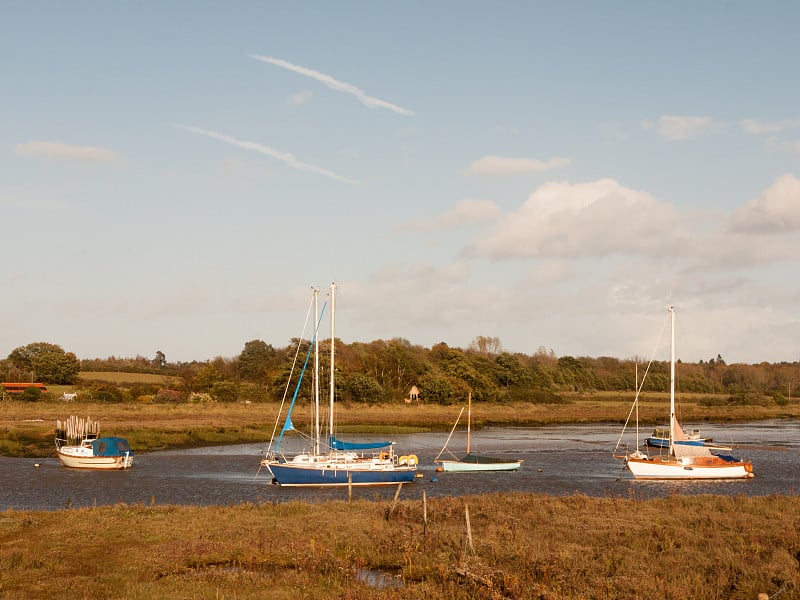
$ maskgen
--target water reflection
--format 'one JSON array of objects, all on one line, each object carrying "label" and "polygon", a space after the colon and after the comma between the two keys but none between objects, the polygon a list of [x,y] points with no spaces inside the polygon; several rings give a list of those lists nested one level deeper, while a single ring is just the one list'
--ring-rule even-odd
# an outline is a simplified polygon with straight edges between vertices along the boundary
[{"label": "water reflection", "polygon": [[[754,462],[756,478],[746,481],[657,482],[632,480],[622,464],[610,457],[619,437],[618,425],[578,425],[526,428],[486,428],[473,434],[473,451],[525,460],[519,471],[487,473],[439,473],[432,462],[447,438],[447,432],[395,436],[398,450],[418,454],[422,478],[404,488],[400,498],[419,499],[423,488],[428,497],[519,491],[558,495],[585,494],[591,496],[612,496],[648,498],[677,494],[771,495],[797,493],[800,476],[800,429],[797,421],[770,421],[732,426],[702,425],[703,432],[721,443],[735,439],[739,448],[736,453]],[[0,457],[0,473],[4,482],[0,489],[0,509],[56,509],[120,503],[133,504],[224,505],[244,503],[273,503],[293,499],[316,501],[347,498],[347,489],[285,488],[271,484],[269,473],[258,465],[266,444],[249,444],[138,454],[134,469],[124,472],[81,471],[62,468],[56,459],[14,459]],[[393,488],[354,488],[353,498],[392,499]],[[461,453],[464,444],[454,436],[449,445],[455,453]],[[291,439],[284,448],[290,450]]]}]

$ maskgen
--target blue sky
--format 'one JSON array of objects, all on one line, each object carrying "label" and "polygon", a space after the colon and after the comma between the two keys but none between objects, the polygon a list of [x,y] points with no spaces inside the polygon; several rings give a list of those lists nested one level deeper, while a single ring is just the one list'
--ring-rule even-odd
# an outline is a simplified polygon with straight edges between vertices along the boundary
[{"label": "blue sky", "polygon": [[252,338],[283,347],[302,330],[310,287],[337,281],[337,335],[347,342],[400,338],[428,347],[440,341],[464,348],[477,336],[498,337],[506,350],[534,354],[541,346],[561,356],[648,356],[671,304],[679,311],[678,355],[686,361],[722,356],[729,362],[796,361],[800,356],[800,82],[798,75],[800,5],[793,2],[151,2],[10,2],[0,4],[0,244],[3,293],[0,297],[0,356],[35,340],[55,343],[83,358],[165,354],[170,361],[236,356]]}]

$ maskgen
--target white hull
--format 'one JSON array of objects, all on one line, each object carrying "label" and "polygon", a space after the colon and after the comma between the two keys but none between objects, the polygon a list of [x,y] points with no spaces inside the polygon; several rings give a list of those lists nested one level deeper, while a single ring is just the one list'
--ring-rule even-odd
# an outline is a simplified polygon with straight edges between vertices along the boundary
[{"label": "white hull", "polygon": [[457,461],[439,461],[440,466],[444,472],[470,472],[493,471],[510,471],[519,469],[521,465],[521,461],[502,462],[492,463],[472,463]]},{"label": "white hull", "polygon": [[72,468],[110,470],[122,470],[131,468],[133,461],[133,455],[107,457],[109,456],[95,456],[89,455],[81,451],[85,449],[81,447],[68,447],[66,446],[56,451],[57,455],[62,466]]},{"label": "white hull", "polygon": [[656,479],[667,480],[690,479],[746,479],[754,477],[751,464],[743,462],[730,462],[720,459],[718,461],[698,462],[682,459],[668,459],[658,457],[651,459],[628,457],[626,462],[629,470],[636,479]]}]

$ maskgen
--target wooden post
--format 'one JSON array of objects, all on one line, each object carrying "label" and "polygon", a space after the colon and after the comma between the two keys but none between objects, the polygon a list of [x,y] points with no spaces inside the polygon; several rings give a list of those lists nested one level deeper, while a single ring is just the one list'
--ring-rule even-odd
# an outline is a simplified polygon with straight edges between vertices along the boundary
[{"label": "wooden post", "polygon": [[392,505],[387,512],[386,518],[388,521],[394,511],[398,501],[399,495],[403,485],[403,482],[399,482],[397,487]]},{"label": "wooden post", "polygon": [[470,520],[469,515],[468,505],[465,504],[465,516],[467,532],[467,536],[468,548],[470,553],[474,553],[474,549],[471,528]]},{"label": "wooden post", "polygon": [[426,496],[426,492],[423,488],[422,492],[423,510],[423,534],[426,535],[427,533],[427,513]]},{"label": "wooden post", "polygon": [[352,499],[352,471],[348,471],[348,503],[351,503]]}]

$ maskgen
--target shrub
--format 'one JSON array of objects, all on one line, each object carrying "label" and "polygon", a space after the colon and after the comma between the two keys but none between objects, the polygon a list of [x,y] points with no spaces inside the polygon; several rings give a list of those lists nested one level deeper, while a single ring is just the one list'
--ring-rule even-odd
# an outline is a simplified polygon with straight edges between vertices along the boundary
[{"label": "shrub", "polygon": [[746,406],[766,406],[769,402],[766,397],[759,393],[750,391],[751,392],[742,392],[734,394],[728,397],[727,402],[728,405]]},{"label": "shrub", "polygon": [[36,402],[40,400],[42,396],[42,392],[39,388],[33,387],[27,387],[20,395],[20,400],[30,402]]},{"label": "shrub", "polygon": [[213,399],[220,402],[236,402],[239,398],[239,392],[238,385],[229,381],[217,381],[211,386],[210,393]]},{"label": "shrub", "polygon": [[239,397],[241,400],[258,403],[269,402],[271,397],[267,388],[263,385],[252,383],[241,383],[239,390]]},{"label": "shrub", "polygon": [[97,402],[112,403],[121,403],[124,398],[124,392],[121,388],[108,384],[96,383],[88,389],[90,399]]},{"label": "shrub", "polygon": [[170,389],[160,389],[153,399],[156,403],[179,403],[183,401],[182,395],[179,391]]}]

